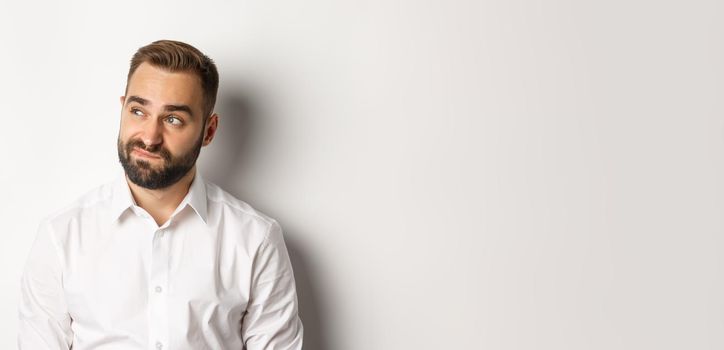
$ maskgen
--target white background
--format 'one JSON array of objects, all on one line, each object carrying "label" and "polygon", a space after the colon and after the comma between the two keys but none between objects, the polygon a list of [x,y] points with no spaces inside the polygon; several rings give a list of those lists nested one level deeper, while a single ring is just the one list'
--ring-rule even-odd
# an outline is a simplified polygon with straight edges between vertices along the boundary
[{"label": "white background", "polygon": [[0,274],[0,349],[15,348],[20,274],[40,219],[121,171],[116,154],[120,104],[130,57],[137,48],[160,38],[188,41],[216,60],[222,77],[217,108],[221,116],[218,138],[201,152],[201,170],[207,178],[281,222],[293,259],[308,350],[489,349],[724,349],[724,45],[721,1],[572,0],[422,1],[248,0],[244,1],[106,2],[96,1],[3,3],[0,12],[0,199]]}]

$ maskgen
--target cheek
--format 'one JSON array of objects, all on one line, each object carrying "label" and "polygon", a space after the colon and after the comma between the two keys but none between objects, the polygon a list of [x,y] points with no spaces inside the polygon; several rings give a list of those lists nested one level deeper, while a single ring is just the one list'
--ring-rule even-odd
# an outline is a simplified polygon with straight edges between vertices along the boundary
[{"label": "cheek", "polygon": [[123,142],[127,141],[129,135],[131,135],[135,132],[134,130],[134,126],[128,120],[127,122],[127,118],[122,118],[119,131],[119,137]]},{"label": "cheek", "polygon": [[125,148],[128,144],[130,140],[128,133],[124,132],[125,131],[121,131],[119,132],[118,141],[119,145]]},{"label": "cheek", "polygon": [[143,129],[141,124],[133,121],[131,118],[122,118],[119,131],[119,137],[122,142],[126,143],[132,139],[140,139],[143,134]]},{"label": "cheek", "polygon": [[179,143],[174,141],[169,140],[165,140],[163,147],[169,152],[170,152],[172,156],[177,157],[182,154],[186,151],[186,147],[183,143]]},{"label": "cheek", "polygon": [[178,156],[192,151],[195,146],[199,136],[194,133],[185,133],[183,136],[179,135],[173,135],[176,137],[167,137],[164,141],[165,148],[175,156]]}]

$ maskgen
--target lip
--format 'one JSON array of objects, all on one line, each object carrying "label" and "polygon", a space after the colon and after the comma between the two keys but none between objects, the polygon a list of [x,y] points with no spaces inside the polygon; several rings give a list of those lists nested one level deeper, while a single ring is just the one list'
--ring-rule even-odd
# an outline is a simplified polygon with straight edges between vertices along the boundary
[{"label": "lip", "polygon": [[147,152],[143,150],[138,148],[134,148],[132,152],[133,153],[134,153],[138,156],[151,159],[160,159],[160,157],[153,154]]}]

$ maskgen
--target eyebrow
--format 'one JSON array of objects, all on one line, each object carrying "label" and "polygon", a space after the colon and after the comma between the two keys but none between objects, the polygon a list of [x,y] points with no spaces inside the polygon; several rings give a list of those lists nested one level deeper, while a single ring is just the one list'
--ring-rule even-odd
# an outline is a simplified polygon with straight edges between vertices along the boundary
[{"label": "eyebrow", "polygon": [[[179,111],[185,112],[194,118],[194,115],[190,106],[181,104],[182,105],[178,105],[169,104],[164,106],[164,110],[168,112],[172,112]],[[127,105],[133,102],[136,102],[143,106],[146,106],[150,104],[148,100],[138,96],[133,95],[128,97],[126,101],[126,105]]]}]

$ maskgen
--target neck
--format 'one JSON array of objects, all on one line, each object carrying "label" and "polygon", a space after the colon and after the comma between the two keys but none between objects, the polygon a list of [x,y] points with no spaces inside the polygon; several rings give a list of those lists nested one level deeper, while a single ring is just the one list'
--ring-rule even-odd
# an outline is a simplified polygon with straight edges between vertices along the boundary
[{"label": "neck", "polygon": [[141,187],[128,180],[126,175],[126,179],[136,204],[148,212],[154,219],[158,225],[162,225],[171,215],[181,202],[188,192],[196,173],[196,165],[192,169],[178,181],[169,187],[157,189],[149,189]]}]

